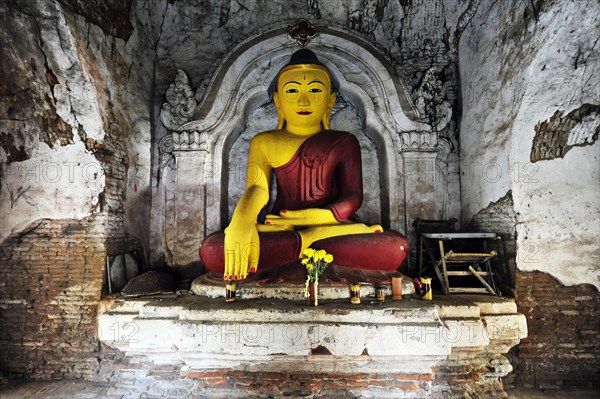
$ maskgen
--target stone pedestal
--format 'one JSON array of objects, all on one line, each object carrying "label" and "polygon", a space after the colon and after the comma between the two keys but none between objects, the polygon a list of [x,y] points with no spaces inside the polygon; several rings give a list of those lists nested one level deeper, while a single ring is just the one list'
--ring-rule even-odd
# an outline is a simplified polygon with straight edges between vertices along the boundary
[{"label": "stone pedestal", "polygon": [[[439,297],[430,303],[406,296],[402,301],[394,301],[388,297],[384,303],[365,301],[359,305],[353,305],[346,299],[324,300],[319,307],[306,307],[303,300],[255,299],[226,304],[224,299],[213,299],[186,295],[176,297],[139,300],[120,300],[108,305],[99,318],[99,337],[104,344],[122,351],[132,367],[147,378],[157,375],[155,370],[171,369],[172,377],[194,379],[216,397],[261,397],[268,394],[283,394],[296,383],[288,379],[312,381],[312,386],[301,388],[308,392],[337,393],[338,397],[356,396],[367,397],[423,397],[437,391],[459,392],[464,389],[503,392],[500,379],[513,369],[504,354],[527,335],[525,316],[516,312],[515,301],[488,296]],[[359,378],[364,384],[353,384]]]}]

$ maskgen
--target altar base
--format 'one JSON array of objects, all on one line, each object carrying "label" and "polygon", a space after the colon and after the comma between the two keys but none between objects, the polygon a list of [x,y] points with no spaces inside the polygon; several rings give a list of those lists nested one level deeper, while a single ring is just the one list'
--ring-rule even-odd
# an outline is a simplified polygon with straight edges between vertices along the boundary
[{"label": "altar base", "polygon": [[525,316],[517,312],[514,300],[485,296],[444,296],[427,302],[407,297],[401,301],[364,301],[359,305],[353,305],[346,299],[323,300],[319,307],[307,307],[302,300],[267,299],[241,300],[234,303],[191,295],[108,301],[99,318],[99,336],[103,343],[122,352],[121,364],[114,366],[123,379],[134,375],[146,381],[156,378],[176,380],[203,395],[233,398],[295,396],[387,398],[460,397],[467,391],[485,393],[486,397],[503,397],[501,378],[513,369],[505,355],[507,351],[527,335]]}]

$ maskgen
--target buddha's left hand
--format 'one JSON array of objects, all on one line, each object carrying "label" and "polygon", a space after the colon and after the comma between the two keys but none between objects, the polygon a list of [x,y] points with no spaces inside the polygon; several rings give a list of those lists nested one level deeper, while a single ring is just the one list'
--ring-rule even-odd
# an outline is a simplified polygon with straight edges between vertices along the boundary
[{"label": "buddha's left hand", "polygon": [[279,215],[267,215],[266,218],[265,224],[277,225],[300,226],[314,226],[323,225],[340,224],[335,218],[333,214],[329,209],[309,208],[310,209],[298,210],[284,210],[280,211]]}]

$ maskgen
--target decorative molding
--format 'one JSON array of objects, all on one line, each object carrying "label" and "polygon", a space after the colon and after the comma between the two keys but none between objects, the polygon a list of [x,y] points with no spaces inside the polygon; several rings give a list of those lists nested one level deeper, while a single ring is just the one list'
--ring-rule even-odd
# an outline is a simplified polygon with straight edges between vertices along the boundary
[{"label": "decorative molding", "polygon": [[[169,88],[167,95],[168,103],[163,104],[161,119],[169,131],[204,131],[213,143],[223,132],[222,128],[229,128],[238,123],[241,115],[237,111],[238,105],[268,101],[263,83],[271,81],[279,67],[285,64],[294,50],[289,31],[279,29],[260,36],[250,38],[240,44],[226,57],[214,74],[202,100],[192,113],[191,106],[196,103],[187,77],[183,71],[178,70],[176,81]],[[352,33],[324,27],[309,45],[342,80],[347,75],[341,95],[351,96],[353,101],[372,104],[367,111],[382,123],[378,128],[393,127],[389,130],[403,132],[432,130],[430,124],[422,122],[422,115],[412,101],[408,89],[392,64],[370,43]]]},{"label": "decorative molding", "polygon": [[164,168],[168,166],[172,166],[174,163],[174,159],[173,150],[174,150],[172,134],[167,134],[159,140],[158,145],[159,151],[160,167]]},{"label": "decorative molding", "polygon": [[305,47],[318,33],[315,27],[308,21],[304,19],[301,19],[290,29],[289,34],[296,43],[302,47]]},{"label": "decorative molding", "polygon": [[427,70],[422,80],[417,89],[413,92],[414,103],[421,116],[420,121],[431,126],[433,131],[439,132],[446,128],[452,117],[452,104],[445,96],[446,90],[443,83],[439,77],[440,69],[437,67],[433,67]]},{"label": "decorative molding", "polygon": [[400,134],[402,145],[402,151],[413,150],[418,150],[422,151],[426,150],[433,151],[437,149],[438,139],[437,132],[432,132],[415,131],[411,132],[401,132]]},{"label": "decorative molding", "polygon": [[183,131],[181,132],[172,132],[173,150],[176,151],[208,151],[206,136],[206,134],[201,132],[195,131]]},{"label": "decorative molding", "polygon": [[167,103],[164,103],[161,110],[161,120],[167,129],[171,131],[178,130],[180,126],[192,120],[196,108],[198,104],[194,97],[193,91],[189,83],[188,77],[183,70],[178,69],[174,84],[170,85],[166,93]]}]

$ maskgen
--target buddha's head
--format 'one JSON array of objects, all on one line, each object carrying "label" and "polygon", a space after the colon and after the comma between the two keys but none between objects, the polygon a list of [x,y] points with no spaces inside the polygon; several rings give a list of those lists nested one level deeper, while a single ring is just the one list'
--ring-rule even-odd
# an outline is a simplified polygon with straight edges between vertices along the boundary
[{"label": "buddha's head", "polygon": [[318,131],[322,128],[329,129],[331,113],[336,99],[336,91],[339,86],[335,78],[324,64],[320,62],[314,53],[309,50],[303,49],[293,53],[290,62],[281,69],[269,88],[269,93],[273,98],[278,116],[278,129],[286,128],[291,131],[304,132],[313,132]]}]

